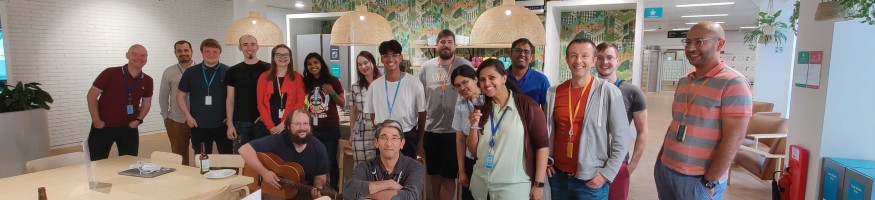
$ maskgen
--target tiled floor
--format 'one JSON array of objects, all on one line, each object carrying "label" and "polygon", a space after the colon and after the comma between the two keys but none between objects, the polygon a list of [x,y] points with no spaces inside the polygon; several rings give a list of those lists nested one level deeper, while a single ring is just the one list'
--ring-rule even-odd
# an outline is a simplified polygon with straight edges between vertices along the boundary
[{"label": "tiled floor", "polygon": [[[660,94],[650,93],[646,95],[648,100],[649,122],[649,136],[646,151],[638,167],[631,177],[632,182],[631,186],[630,199],[639,199],[643,200],[656,199],[656,190],[652,172],[655,162],[657,153],[661,147],[663,138],[670,121],[670,107],[672,98],[670,94]],[[771,195],[770,182],[762,181],[753,176],[744,169],[740,167],[733,167],[731,181],[724,198],[728,200],[747,200],[770,199]],[[141,157],[148,157],[152,151],[170,151],[168,140],[164,133],[141,136],[139,151]],[[81,151],[81,147],[76,147],[54,149],[52,153],[57,154],[75,151]],[[350,175],[352,167],[350,162],[346,162],[344,174]],[[351,157],[345,157],[347,161],[351,161]],[[114,148],[111,155],[117,154]]]}]

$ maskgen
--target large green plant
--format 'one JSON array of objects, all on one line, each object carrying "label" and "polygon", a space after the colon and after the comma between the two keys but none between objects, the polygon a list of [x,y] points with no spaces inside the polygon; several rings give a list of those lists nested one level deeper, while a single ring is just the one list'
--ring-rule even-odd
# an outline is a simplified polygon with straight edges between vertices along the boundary
[{"label": "large green plant", "polygon": [[25,84],[19,81],[15,86],[2,84],[4,85],[0,90],[0,113],[7,112],[11,112],[42,108],[48,110],[50,109],[49,103],[53,103],[53,99],[50,94],[40,88],[39,83],[33,82]]},{"label": "large green plant", "polygon": [[[776,43],[775,52],[780,52],[784,49],[780,46],[787,41],[787,37],[785,33],[789,28],[788,24],[778,20],[782,10],[779,10],[770,16],[764,12],[759,12],[759,17],[756,23],[756,28],[747,32],[744,37],[744,42],[748,44],[749,48],[754,51],[757,47],[757,42],[766,45],[772,43]],[[774,34],[770,35],[766,34],[767,27],[774,27]]]},{"label": "large green plant", "polygon": [[796,0],[794,4],[794,7],[793,12],[789,19],[790,24],[790,28],[793,32],[795,36],[796,35],[798,31],[798,27],[797,27],[799,16],[799,11],[801,2],[800,0]]},{"label": "large green plant", "polygon": [[872,6],[875,5],[875,0],[838,0],[839,6],[839,10],[842,15],[848,18],[860,18],[862,19],[861,23],[867,23],[871,25],[875,25],[875,8]]}]

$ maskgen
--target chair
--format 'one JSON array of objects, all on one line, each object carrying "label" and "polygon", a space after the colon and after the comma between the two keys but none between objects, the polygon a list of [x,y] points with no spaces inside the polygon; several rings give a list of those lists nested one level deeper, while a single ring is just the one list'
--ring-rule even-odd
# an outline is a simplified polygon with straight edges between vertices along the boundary
[{"label": "chair", "polygon": [[787,147],[786,143],[788,126],[788,119],[784,118],[766,115],[754,114],[751,118],[749,123],[745,141],[738,151],[734,161],[755,176],[762,180],[774,180],[773,173],[777,171],[781,171],[783,166],[783,160],[786,156],[785,152]]},{"label": "chair", "polygon": [[764,112],[772,112],[774,107],[774,105],[773,103],[765,102],[753,101],[753,113]]},{"label": "chair", "polygon": [[[243,159],[240,155],[228,154],[208,154],[210,162],[210,168],[233,168],[237,171],[237,175],[241,175],[246,162]],[[247,185],[242,186],[236,189],[232,188],[233,193],[237,194],[231,197],[242,197],[248,195],[250,191]],[[200,162],[196,161],[196,167],[200,168]]]},{"label": "chair", "polygon": [[150,157],[150,160],[154,162],[156,161],[177,164],[181,164],[183,159],[181,155],[176,154],[167,152],[157,151],[153,151]]},{"label": "chair", "polygon": [[340,139],[339,141],[338,148],[339,148],[337,158],[339,175],[338,180],[338,186],[337,191],[342,193],[343,189],[345,176],[344,175],[344,168],[345,164],[344,163],[346,154],[347,155],[352,156],[353,152],[352,148],[349,143],[349,140]]},{"label": "chair", "polygon": [[202,198],[200,198],[196,197],[191,199],[204,200],[228,200],[237,199],[230,195],[231,188],[230,186],[226,186],[221,189],[216,192],[217,193],[209,194],[210,195]]},{"label": "chair", "polygon": [[87,162],[87,155],[83,152],[75,152],[71,153],[63,154],[33,160],[26,162],[26,169],[27,173],[37,172],[40,171],[63,167],[73,165],[85,163]]}]

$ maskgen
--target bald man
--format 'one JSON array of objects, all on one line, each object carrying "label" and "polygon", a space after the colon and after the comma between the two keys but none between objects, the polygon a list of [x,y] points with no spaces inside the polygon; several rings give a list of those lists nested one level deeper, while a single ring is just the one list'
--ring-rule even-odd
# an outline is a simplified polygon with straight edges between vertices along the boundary
[{"label": "bald man", "polygon": [[118,155],[126,155],[137,156],[139,140],[138,135],[138,127],[143,121],[150,109],[153,90],[153,80],[150,76],[143,73],[142,69],[147,61],[147,50],[141,45],[135,44],[128,49],[126,56],[128,63],[122,66],[108,68],[101,72],[94,82],[87,95],[88,108],[92,121],[92,126],[87,139],[91,161],[108,158],[113,142],[118,146]]},{"label": "bald man", "polygon": [[226,134],[228,138],[234,141],[234,152],[242,145],[251,141],[265,136],[270,135],[269,129],[273,127],[266,127],[263,122],[259,119],[259,114],[257,110],[257,97],[256,92],[258,79],[261,74],[269,69],[270,64],[257,58],[257,53],[259,49],[257,38],[251,35],[247,34],[241,36],[238,40],[239,43],[238,48],[244,55],[244,60],[230,68],[225,79],[227,93],[226,106],[226,111],[227,121],[225,122],[228,129]]},{"label": "bald man", "polygon": [[752,112],[752,99],[749,81],[741,73],[729,67],[720,58],[720,53],[725,43],[725,35],[722,27],[714,22],[704,21],[692,27],[686,39],[682,39],[687,59],[694,68],[684,77],[679,79],[672,107],[673,119],[667,131],[654,171],[659,199],[721,199],[725,191],[730,166],[745,134],[747,125]]}]

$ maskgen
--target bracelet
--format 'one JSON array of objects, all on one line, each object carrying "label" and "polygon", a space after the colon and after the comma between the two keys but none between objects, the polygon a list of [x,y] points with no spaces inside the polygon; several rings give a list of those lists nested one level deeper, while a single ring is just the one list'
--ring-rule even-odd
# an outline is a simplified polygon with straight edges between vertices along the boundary
[{"label": "bracelet", "polygon": [[137,120],[139,124],[143,124],[143,120],[139,119],[136,119],[135,117],[136,122]]},{"label": "bracelet", "polygon": [[336,98],[338,96],[337,93],[333,93],[329,94],[330,98]]}]

